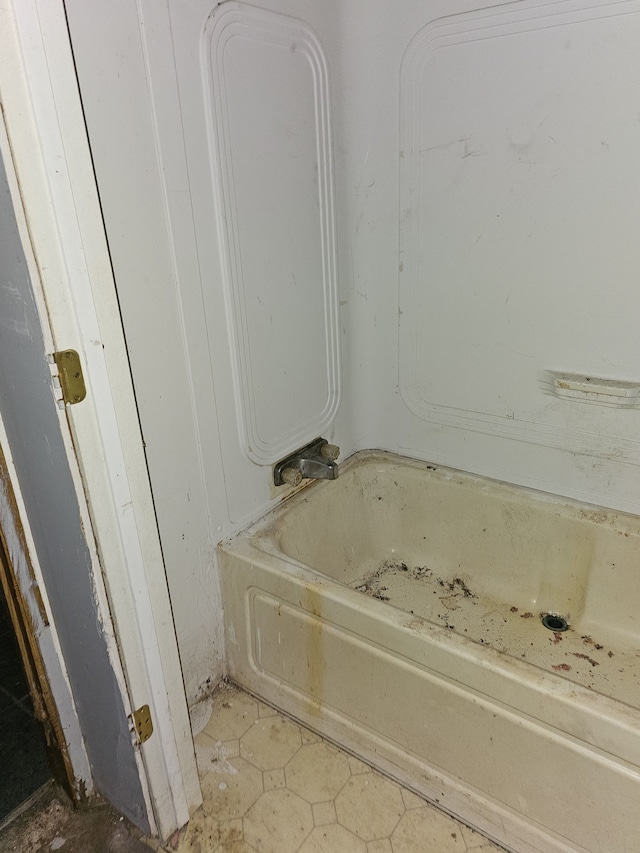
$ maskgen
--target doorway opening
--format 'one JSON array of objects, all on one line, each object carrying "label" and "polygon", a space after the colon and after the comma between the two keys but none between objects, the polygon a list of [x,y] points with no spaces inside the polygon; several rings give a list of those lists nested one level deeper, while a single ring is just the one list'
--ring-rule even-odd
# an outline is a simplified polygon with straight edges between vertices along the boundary
[{"label": "doorway opening", "polygon": [[45,734],[42,725],[36,718],[27,678],[8,602],[4,592],[4,584],[0,584],[0,764],[3,770],[0,776],[0,823],[31,796],[52,777],[47,755]]},{"label": "doorway opening", "polygon": [[12,560],[20,553],[20,561],[29,569],[29,596],[38,601],[39,624],[46,629],[49,624],[41,594],[36,582],[3,451],[0,446],[0,479],[3,485],[3,521],[14,531],[12,551],[8,546],[5,528],[0,525],[0,768],[0,825],[6,824],[36,792],[53,779],[75,803],[78,797],[74,787],[74,777],[56,705],[53,698],[32,615]]}]

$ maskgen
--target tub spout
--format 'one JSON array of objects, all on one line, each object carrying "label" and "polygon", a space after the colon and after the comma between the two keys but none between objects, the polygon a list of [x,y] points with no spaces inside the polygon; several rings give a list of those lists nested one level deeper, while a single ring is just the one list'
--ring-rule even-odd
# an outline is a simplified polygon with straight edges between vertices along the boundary
[{"label": "tub spout", "polygon": [[339,447],[329,444],[325,439],[319,438],[277,463],[274,467],[274,484],[278,486],[288,483],[296,486],[303,478],[320,479],[337,479],[339,471],[336,461],[340,452]]}]

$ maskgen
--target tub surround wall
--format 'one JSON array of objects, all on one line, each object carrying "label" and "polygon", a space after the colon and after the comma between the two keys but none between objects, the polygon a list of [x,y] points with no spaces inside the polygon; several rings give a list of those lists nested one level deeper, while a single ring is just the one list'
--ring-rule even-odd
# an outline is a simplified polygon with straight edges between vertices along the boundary
[{"label": "tub surround wall", "polygon": [[[640,39],[640,4],[529,0],[490,6],[471,0],[366,0],[227,2],[171,0],[164,8],[152,2],[105,4],[67,0],[67,12],[141,415],[188,695],[195,701],[223,673],[222,620],[214,545],[259,516],[287,493],[271,485],[271,462],[320,433],[341,446],[344,456],[360,448],[377,447],[616,508],[637,511],[638,418],[635,398],[598,393],[600,379],[638,383],[637,244],[632,225],[640,212],[635,163],[640,109],[632,69]],[[558,388],[557,377],[567,373],[598,381],[580,402]]]},{"label": "tub surround wall", "polygon": [[638,409],[594,392],[579,401],[557,391],[556,372],[638,383],[636,337],[632,328],[637,298],[633,283],[638,256],[629,223],[636,220],[640,199],[633,166],[638,133],[635,86],[628,72],[640,35],[638,4],[564,3],[473,4],[353,3],[343,5],[341,60],[346,86],[339,103],[349,198],[344,228],[351,255],[352,334],[358,405],[352,410],[359,447],[382,447],[477,473],[635,512],[640,506],[636,484]]}]

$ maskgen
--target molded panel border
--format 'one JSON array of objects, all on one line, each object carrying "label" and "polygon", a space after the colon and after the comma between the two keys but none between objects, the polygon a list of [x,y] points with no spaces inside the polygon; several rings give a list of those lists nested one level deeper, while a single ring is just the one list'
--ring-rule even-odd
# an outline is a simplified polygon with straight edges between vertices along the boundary
[{"label": "molded panel border", "polygon": [[[626,436],[611,434],[610,421],[601,429],[584,429],[480,411],[441,405],[425,398],[418,378],[418,311],[420,287],[430,287],[421,258],[420,231],[421,110],[422,78],[426,63],[439,51],[453,46],[563,26],[640,14],[640,4],[635,0],[612,3],[566,1],[566,2],[531,4],[519,8],[497,7],[443,17],[431,22],[419,31],[407,48],[400,71],[400,140],[399,305],[399,389],[404,402],[414,415],[428,422],[595,456],[606,456],[640,466],[640,443]],[[541,371],[537,383],[544,393],[553,394],[550,371]],[[594,420],[585,420],[585,424],[592,425]]]},{"label": "molded panel border", "polygon": [[[331,425],[339,406],[340,390],[337,278],[328,69],[322,46],[308,25],[292,18],[239,3],[225,3],[221,10],[216,10],[205,25],[202,54],[206,106],[209,121],[210,149],[218,216],[218,233],[223,250],[223,281],[239,437],[243,452],[253,463],[270,465],[298,445],[322,433]],[[288,329],[305,329],[322,323],[322,344],[313,350],[313,342],[306,341],[304,351],[293,345],[287,355],[287,363],[269,365],[272,353],[263,351],[257,327],[248,309],[248,300],[255,297],[243,273],[243,261],[248,251],[256,249],[240,238],[239,220],[241,215],[235,186],[237,165],[231,143],[229,89],[233,81],[224,54],[234,39],[242,39],[281,50],[292,56],[303,53],[309,72],[309,90],[312,95],[316,126],[304,129],[313,135],[317,170],[317,203],[320,225],[317,237],[321,271],[323,313],[287,310],[287,315],[273,320],[281,323],[282,335],[286,337]],[[290,376],[302,376],[301,361],[314,367],[308,372],[318,391],[312,403],[296,401],[296,382]],[[269,369],[269,399],[261,405],[256,399],[255,373],[258,362],[262,370]],[[275,405],[284,411],[287,429],[278,432],[266,422]],[[319,301],[312,272],[309,279],[293,285],[308,288],[309,296]],[[301,221],[301,235],[308,223]],[[269,163],[265,161],[262,168],[269,170]],[[256,138],[261,129],[256,125]]]}]

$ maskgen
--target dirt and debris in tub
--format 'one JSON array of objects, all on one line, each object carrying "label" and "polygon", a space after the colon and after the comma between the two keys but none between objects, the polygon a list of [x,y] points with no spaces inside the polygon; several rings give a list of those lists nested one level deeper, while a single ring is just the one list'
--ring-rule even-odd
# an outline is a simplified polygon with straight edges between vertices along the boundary
[{"label": "dirt and debris in tub", "polygon": [[[458,599],[463,598],[471,599],[476,597],[462,577],[456,577],[451,580],[442,578],[434,574],[432,570],[426,566],[409,566],[404,560],[384,560],[377,569],[355,583],[355,589],[381,601],[390,601],[389,587],[383,584],[392,578],[400,576],[409,581],[420,581],[426,579],[436,583],[446,594],[438,597],[440,601],[446,609],[451,610],[459,609]],[[445,617],[440,616],[448,628],[453,628],[447,621]],[[432,593],[437,594],[435,588]]]},{"label": "dirt and debris in tub", "polygon": [[387,587],[381,585],[382,570],[378,570],[378,571],[369,576],[356,586],[357,590],[381,601],[389,601],[390,597],[384,594],[388,591]]},{"label": "dirt and debris in tub", "polygon": [[412,563],[407,557],[383,560],[352,584],[352,588],[405,613],[407,629],[421,633],[441,629],[500,655],[547,672],[548,676],[562,677],[583,687],[623,701],[632,706],[640,708],[640,652],[615,646],[611,648],[596,634],[575,627],[563,632],[549,630],[541,623],[543,613],[526,609],[526,603],[501,601],[484,594],[460,568],[453,568],[448,576],[441,568]]},{"label": "dirt and debris in tub", "polygon": [[592,667],[598,666],[599,662],[595,660],[586,654],[574,652],[573,656],[577,658],[583,659],[589,662]]},{"label": "dirt and debris in tub", "polygon": [[469,598],[475,597],[464,581],[460,577],[452,579],[454,581],[448,581],[438,578],[437,583],[443,588],[447,589],[455,595],[460,592],[463,592],[464,597]]}]

